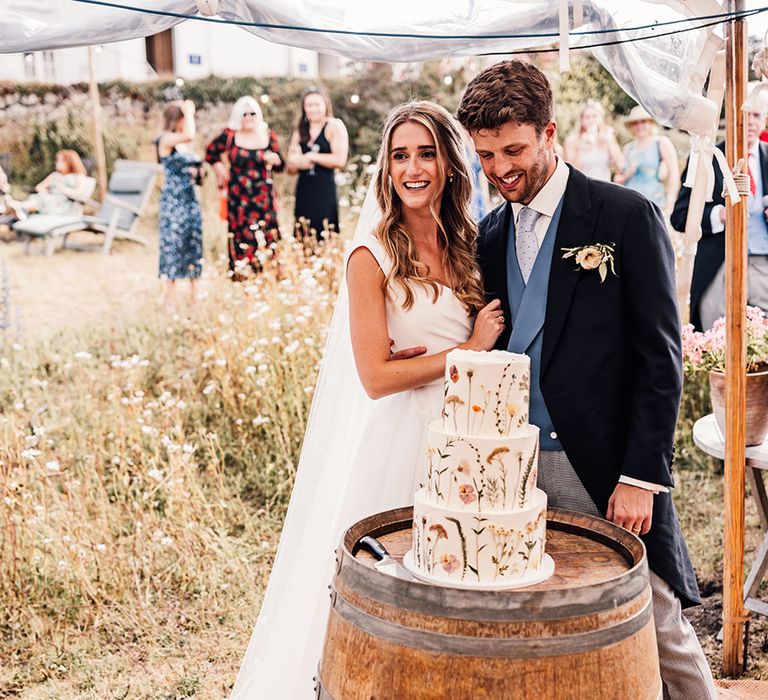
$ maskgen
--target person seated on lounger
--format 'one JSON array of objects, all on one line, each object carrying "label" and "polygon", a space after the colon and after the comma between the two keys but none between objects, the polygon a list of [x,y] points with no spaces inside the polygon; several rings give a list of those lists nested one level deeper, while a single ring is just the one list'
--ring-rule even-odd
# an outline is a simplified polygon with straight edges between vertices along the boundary
[{"label": "person seated on lounger", "polygon": [[36,192],[25,201],[6,200],[6,209],[20,218],[32,213],[52,215],[79,215],[81,206],[80,200],[89,195],[89,185],[86,170],[79,155],[74,150],[62,150],[57,153],[55,171],[51,173],[36,186]]}]

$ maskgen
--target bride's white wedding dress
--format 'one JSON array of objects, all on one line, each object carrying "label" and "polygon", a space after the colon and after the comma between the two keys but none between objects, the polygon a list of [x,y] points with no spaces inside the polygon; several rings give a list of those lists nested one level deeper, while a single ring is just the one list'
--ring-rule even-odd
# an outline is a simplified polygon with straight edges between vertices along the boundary
[{"label": "bride's white wedding dress", "polygon": [[[320,375],[282,536],[261,611],[230,700],[311,700],[330,603],[329,588],[333,574],[334,552],[344,531],[353,523],[374,513],[411,504],[426,465],[426,435],[428,422],[439,417],[443,395],[443,380],[373,401],[365,396],[354,369],[346,312],[346,291],[342,289]],[[441,285],[439,297],[434,303],[431,288],[413,284],[414,302],[409,310],[401,308],[404,295],[400,283],[394,284],[387,305],[387,325],[390,338],[394,340],[393,351],[423,344],[429,355],[449,349],[469,339],[472,325],[469,315],[450,289]],[[373,235],[356,236],[351,252],[362,246],[368,248],[386,273],[391,265],[381,244]]]}]

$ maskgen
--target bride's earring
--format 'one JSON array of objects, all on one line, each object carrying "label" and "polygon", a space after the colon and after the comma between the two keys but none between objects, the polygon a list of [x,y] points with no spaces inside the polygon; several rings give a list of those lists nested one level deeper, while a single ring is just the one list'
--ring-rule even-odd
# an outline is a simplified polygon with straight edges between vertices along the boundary
[{"label": "bride's earring", "polygon": [[453,173],[450,173],[448,177],[448,182],[452,184],[454,180],[454,176]]}]

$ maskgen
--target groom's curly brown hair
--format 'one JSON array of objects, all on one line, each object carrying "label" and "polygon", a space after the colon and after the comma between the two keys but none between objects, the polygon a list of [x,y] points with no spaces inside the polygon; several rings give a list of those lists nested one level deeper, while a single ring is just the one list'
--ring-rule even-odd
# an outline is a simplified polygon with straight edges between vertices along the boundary
[{"label": "groom's curly brown hair", "polygon": [[539,134],[553,118],[553,97],[550,85],[545,75],[537,68],[531,64],[520,60],[509,60],[495,64],[478,75],[468,84],[456,114],[459,121],[466,130],[471,132],[483,129],[497,129],[504,124],[511,121],[521,124],[531,123]]}]

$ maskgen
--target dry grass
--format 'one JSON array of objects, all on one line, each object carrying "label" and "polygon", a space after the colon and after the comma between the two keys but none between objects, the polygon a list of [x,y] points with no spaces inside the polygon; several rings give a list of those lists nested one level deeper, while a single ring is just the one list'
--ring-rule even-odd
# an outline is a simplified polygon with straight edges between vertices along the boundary
[{"label": "dry grass", "polygon": [[[155,265],[153,251],[124,251],[106,260],[95,254],[64,254],[49,260],[8,255],[9,267],[30,265],[44,290],[49,326],[35,339],[7,334],[0,347],[0,591],[4,603],[0,616],[0,697],[49,698],[138,698],[223,697],[231,684],[266,581],[296,463],[325,331],[333,305],[342,243],[336,238],[314,257],[288,242],[282,246],[280,275],[273,267],[249,284],[232,285],[216,267],[202,282],[203,299],[179,318],[169,319],[157,310],[149,269]],[[87,319],[76,317],[82,296],[68,292],[56,269],[67,270],[68,262],[89,275],[79,293],[103,285],[111,299],[93,298],[97,311]],[[14,284],[14,300],[28,309],[25,280]],[[114,274],[121,263],[136,263],[131,275]],[[77,320],[68,330],[55,332],[56,318],[60,329],[70,315]]]}]

